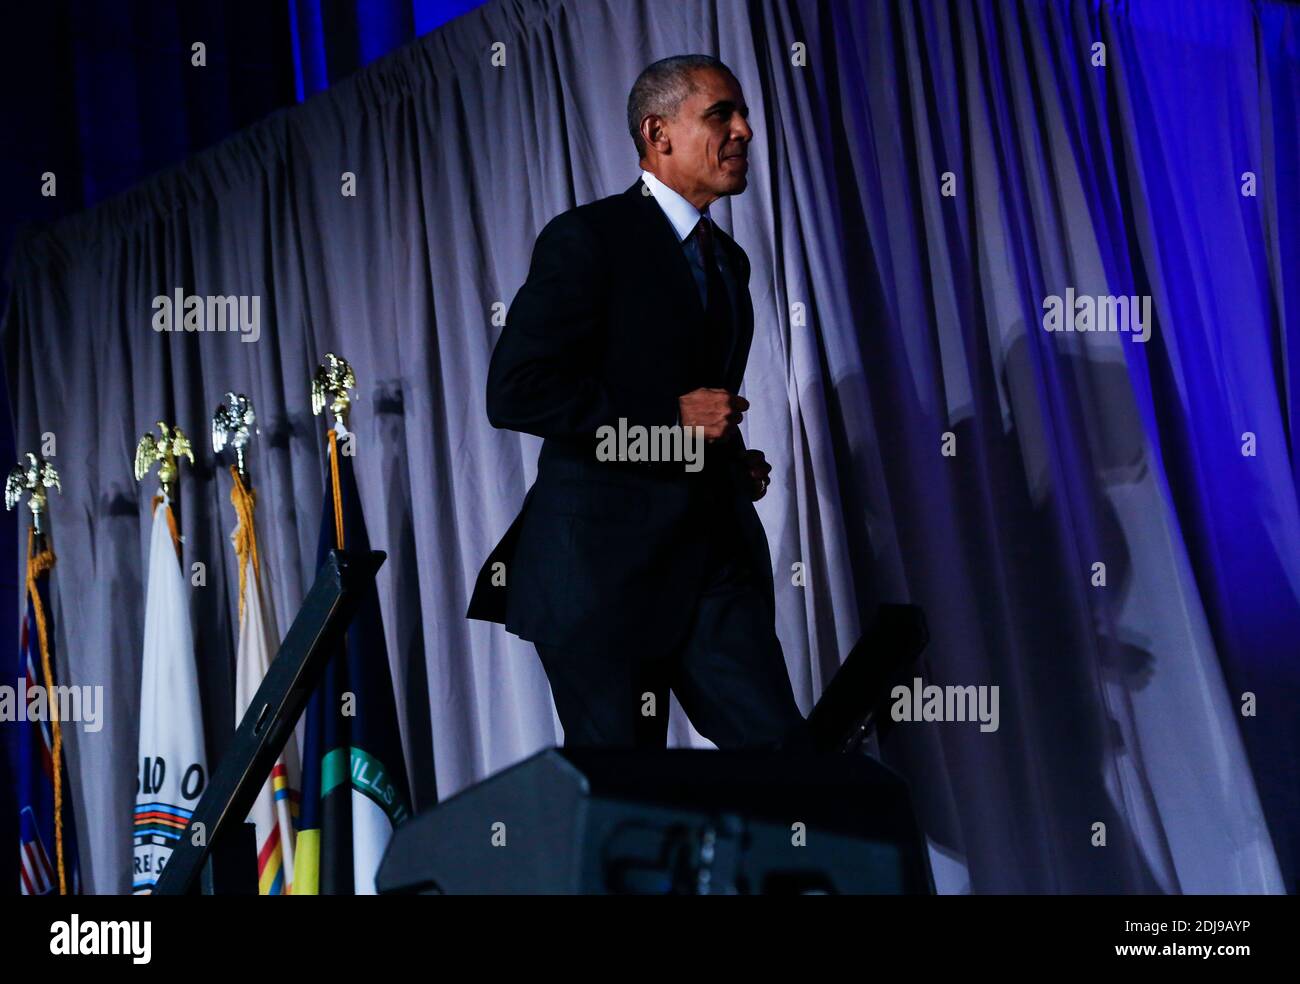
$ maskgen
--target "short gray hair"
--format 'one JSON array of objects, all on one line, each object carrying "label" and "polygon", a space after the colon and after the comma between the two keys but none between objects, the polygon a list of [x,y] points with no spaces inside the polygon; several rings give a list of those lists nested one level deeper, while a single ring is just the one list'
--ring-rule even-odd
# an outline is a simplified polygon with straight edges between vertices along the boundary
[{"label": "short gray hair", "polygon": [[734,77],[734,73],[720,60],[713,56],[701,54],[690,54],[668,57],[652,63],[640,73],[629,94],[627,109],[628,127],[640,159],[646,156],[646,146],[640,132],[641,121],[648,115],[656,115],[669,119],[675,118],[681,104],[696,88],[693,78],[694,72],[701,69],[718,69]]}]

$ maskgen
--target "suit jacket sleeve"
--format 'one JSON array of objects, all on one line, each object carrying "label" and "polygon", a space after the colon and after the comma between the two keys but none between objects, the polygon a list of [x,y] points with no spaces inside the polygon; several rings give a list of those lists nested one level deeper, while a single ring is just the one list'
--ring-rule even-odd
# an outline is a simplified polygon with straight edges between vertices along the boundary
[{"label": "suit jacket sleeve", "polygon": [[569,212],[556,217],[544,228],[535,245],[528,276],[509,309],[505,327],[493,353],[488,375],[487,412],[492,425],[548,438],[593,438],[597,429],[626,417],[627,423],[648,426],[675,424],[678,409],[677,394],[655,389],[654,381],[632,382],[636,374],[627,374],[617,387],[601,376],[599,356],[607,329],[609,282],[605,254],[595,234],[579,214]]}]

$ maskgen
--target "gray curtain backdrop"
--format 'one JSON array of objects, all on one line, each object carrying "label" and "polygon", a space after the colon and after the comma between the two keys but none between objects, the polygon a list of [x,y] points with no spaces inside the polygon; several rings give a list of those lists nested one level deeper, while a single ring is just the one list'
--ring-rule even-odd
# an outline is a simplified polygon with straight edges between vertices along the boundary
[{"label": "gray curtain backdrop", "polygon": [[[1179,529],[1124,368],[1129,342],[1114,335],[1049,338],[1037,326],[1045,282],[1105,293],[1108,276],[1088,188],[1097,164],[1074,143],[1068,85],[1046,68],[1099,33],[1112,42],[1112,70],[1132,87],[1120,53],[1140,44],[1092,5],[684,0],[498,0],[98,209],[27,236],[15,260],[5,339],[20,451],[54,433],[64,493],[52,497],[58,646],[65,680],[105,686],[109,712],[102,731],[69,739],[86,883],[96,893],[128,890],[149,500],[156,484],[131,478],[135,442],[161,418],[193,436],[199,459],[179,484],[185,565],[206,564],[207,584],[191,594],[211,760],[231,734],[236,584],[228,471],[211,456],[207,422],[227,389],[251,396],[261,425],[249,459],[278,620],[287,628],[311,581],[323,484],[324,421],[310,415],[309,376],[329,350],[356,368],[357,478],[373,544],[390,554],[378,582],[417,806],[426,806],[562,738],[533,647],[463,615],[477,566],[514,516],[534,473],[539,442],[489,427],[483,385],[501,313],[525,277],[535,233],[558,211],[627,188],[638,172],[623,114],[635,74],[654,58],[691,51],[718,53],[743,83],[755,132],[749,192],[712,210],[752,257],[756,331],[746,381],[746,439],[774,463],[774,485],[758,507],[773,549],[781,636],[799,704],[808,711],[879,600],[915,601],[928,611],[933,638],[922,673],[927,683],[1000,686],[1000,729],[984,734],[974,723],[895,724],[883,740],[883,756],[910,778],[946,891],[1269,891],[1281,887],[1277,864]],[[260,297],[262,337],[152,331],[152,298],[174,292]],[[1101,556],[1122,602],[1099,608],[1088,573]],[[1136,668],[1118,659],[1116,639],[1142,640]],[[955,205],[936,195],[944,171],[957,174]],[[675,710],[673,741],[700,743]],[[940,454],[944,433],[955,435],[957,457]],[[341,195],[344,172],[355,174],[356,197]],[[797,42],[806,44],[807,66],[791,64]],[[1055,401],[1063,378],[1072,402]]]}]

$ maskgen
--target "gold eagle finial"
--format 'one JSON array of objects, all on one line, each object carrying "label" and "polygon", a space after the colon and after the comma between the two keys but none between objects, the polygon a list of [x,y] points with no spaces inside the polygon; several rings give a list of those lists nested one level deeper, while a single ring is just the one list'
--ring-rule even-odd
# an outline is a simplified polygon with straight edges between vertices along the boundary
[{"label": "gold eagle finial", "polygon": [[61,486],[57,472],[51,463],[31,452],[26,452],[26,464],[20,462],[10,471],[5,484],[5,505],[7,510],[11,510],[20,502],[24,492],[30,492],[28,506],[32,513],[34,530],[38,535],[44,532],[43,517],[47,507],[46,489],[53,488],[61,492]]},{"label": "gold eagle finial", "polygon": [[356,380],[351,366],[345,359],[329,352],[325,357],[325,362],[318,367],[312,381],[312,407],[314,415],[320,415],[327,405],[330,411],[343,426],[347,427],[351,401],[347,390],[356,388]]},{"label": "gold eagle finial", "polygon": [[160,420],[157,425],[159,430],[159,438],[147,432],[141,438],[136,449],[134,471],[137,481],[143,480],[155,463],[160,463],[159,478],[164,493],[169,499],[173,497],[175,481],[179,474],[179,458],[186,457],[193,465],[194,457],[191,442],[178,427],[170,427]]},{"label": "gold eagle finial", "polygon": [[228,392],[215,411],[212,421],[212,442],[214,452],[219,454],[228,445],[234,448],[236,456],[236,466],[241,479],[247,484],[248,476],[244,451],[245,446],[249,443],[255,422],[255,416],[251,402],[245,395]]}]

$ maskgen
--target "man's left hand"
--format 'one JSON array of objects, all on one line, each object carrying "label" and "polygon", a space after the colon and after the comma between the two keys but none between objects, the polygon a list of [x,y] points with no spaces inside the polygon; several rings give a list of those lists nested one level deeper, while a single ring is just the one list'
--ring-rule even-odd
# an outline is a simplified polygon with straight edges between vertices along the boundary
[{"label": "man's left hand", "polygon": [[743,452],[741,464],[750,483],[750,492],[753,502],[761,499],[765,494],[770,483],[771,465],[767,463],[763,451],[750,449]]}]

